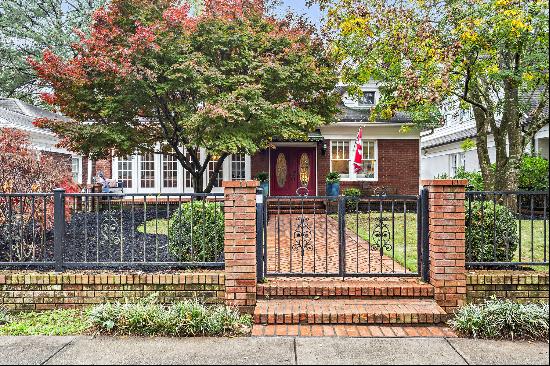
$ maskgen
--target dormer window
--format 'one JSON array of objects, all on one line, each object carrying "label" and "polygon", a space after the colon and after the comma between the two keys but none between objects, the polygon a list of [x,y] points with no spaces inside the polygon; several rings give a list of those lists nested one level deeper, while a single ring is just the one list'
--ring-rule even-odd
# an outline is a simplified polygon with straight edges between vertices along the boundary
[{"label": "dormer window", "polygon": [[359,98],[358,105],[362,107],[365,106],[374,106],[375,102],[375,92],[373,91],[363,91],[363,95]]}]

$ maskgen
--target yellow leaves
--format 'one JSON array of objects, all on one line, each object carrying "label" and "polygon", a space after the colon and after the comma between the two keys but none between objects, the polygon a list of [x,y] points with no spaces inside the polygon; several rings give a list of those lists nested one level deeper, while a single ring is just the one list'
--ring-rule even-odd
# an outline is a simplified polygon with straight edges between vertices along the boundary
[{"label": "yellow leaves", "polygon": [[465,29],[460,35],[461,40],[464,42],[470,42],[475,43],[479,38],[479,34],[475,31],[472,29]]},{"label": "yellow leaves", "polygon": [[495,6],[500,7],[506,7],[512,2],[509,0],[498,0],[495,2]]},{"label": "yellow leaves", "polygon": [[529,82],[534,80],[535,79],[535,75],[533,73],[529,72],[524,72],[522,75],[522,79],[525,81]]},{"label": "yellow leaves", "polygon": [[340,23],[340,29],[344,37],[353,33],[364,33],[369,36],[373,35],[372,34],[372,30],[371,32],[368,25],[369,19],[366,17],[357,17],[351,18],[345,20]]},{"label": "yellow leaves", "polygon": [[489,75],[493,75],[497,74],[500,70],[498,64],[492,64],[487,67],[486,70]]}]

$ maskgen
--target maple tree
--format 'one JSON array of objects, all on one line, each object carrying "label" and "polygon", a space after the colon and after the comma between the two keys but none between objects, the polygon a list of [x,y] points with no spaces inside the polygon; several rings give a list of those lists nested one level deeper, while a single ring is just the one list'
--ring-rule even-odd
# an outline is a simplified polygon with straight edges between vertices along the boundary
[{"label": "maple tree", "polygon": [[[280,19],[270,16],[264,1],[228,0],[206,0],[198,10],[193,10],[189,4],[167,0],[113,0],[108,6],[98,9],[94,14],[89,37],[82,33],[80,42],[74,45],[76,56],[64,59],[50,50],[45,50],[41,60],[29,60],[37,73],[54,92],[42,95],[45,101],[70,118],[70,122],[55,120],[38,120],[37,125],[51,129],[61,137],[61,146],[94,158],[110,156],[112,151],[120,157],[136,153],[160,153],[174,156],[191,175],[195,191],[210,191],[226,157],[236,153],[252,154],[269,146],[273,138],[291,139],[305,138],[307,133],[330,121],[337,111],[335,63],[315,29],[298,18],[290,16]],[[204,185],[203,176],[210,160],[217,162]],[[201,160],[198,153],[201,147],[206,149],[206,156]]]},{"label": "maple tree", "polygon": [[[371,116],[389,117],[399,110],[407,112],[419,125],[432,127],[441,125],[449,111],[461,110],[473,113],[477,132],[475,145],[485,186],[497,190],[517,190],[520,163],[528,145],[537,131],[548,123],[548,72],[549,68],[548,47],[548,2],[544,0],[414,0],[405,2],[396,0],[318,0],[328,13],[327,28],[333,37],[332,50],[342,65],[342,79],[352,86],[351,91],[359,93],[358,86],[373,79],[380,85],[381,99]],[[489,154],[490,134],[494,139],[496,154],[493,170]]]},{"label": "maple tree", "polygon": [[[65,169],[59,169],[59,163],[53,157],[39,152],[31,148],[28,134],[20,130],[5,128],[0,128],[0,252],[4,257],[11,253],[20,259],[31,256],[30,250],[35,244],[39,243],[45,232],[53,229],[54,219],[54,206],[52,190],[56,188],[63,188],[68,192],[77,192],[79,187],[74,183],[71,173]],[[70,218],[71,214],[70,205],[65,206],[65,217]]]}]

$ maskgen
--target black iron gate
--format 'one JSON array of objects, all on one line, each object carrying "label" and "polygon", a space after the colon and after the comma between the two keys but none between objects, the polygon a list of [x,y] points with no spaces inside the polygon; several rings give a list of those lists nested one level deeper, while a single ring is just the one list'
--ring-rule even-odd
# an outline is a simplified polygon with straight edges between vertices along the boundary
[{"label": "black iron gate", "polygon": [[257,263],[258,275],[260,279],[270,276],[323,277],[342,277],[395,276],[408,277],[421,276],[426,282],[428,278],[428,218],[427,191],[423,190],[420,195],[383,195],[360,197],[338,196],[340,197],[314,196],[259,197],[257,208]]}]

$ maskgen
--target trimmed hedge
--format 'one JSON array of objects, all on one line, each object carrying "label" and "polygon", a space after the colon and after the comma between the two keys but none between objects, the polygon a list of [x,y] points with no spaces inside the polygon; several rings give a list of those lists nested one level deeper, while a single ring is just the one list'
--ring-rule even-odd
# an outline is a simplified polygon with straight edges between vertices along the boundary
[{"label": "trimmed hedge", "polygon": [[219,203],[208,202],[204,201],[195,201],[182,204],[173,214],[170,219],[168,231],[169,245],[169,252],[182,262],[192,262],[196,261],[205,262],[214,262],[223,260],[224,236],[224,215],[221,207]]},{"label": "trimmed hedge", "polygon": [[517,247],[519,240],[517,229],[517,222],[513,213],[505,206],[498,204],[494,205],[492,201],[473,201],[471,204],[471,213],[466,206],[466,251],[468,260],[476,262],[507,262],[512,260]]}]

